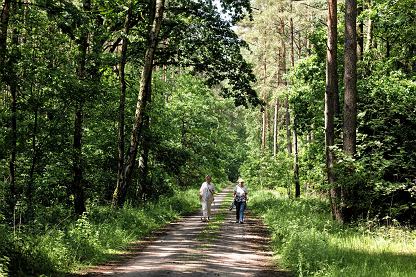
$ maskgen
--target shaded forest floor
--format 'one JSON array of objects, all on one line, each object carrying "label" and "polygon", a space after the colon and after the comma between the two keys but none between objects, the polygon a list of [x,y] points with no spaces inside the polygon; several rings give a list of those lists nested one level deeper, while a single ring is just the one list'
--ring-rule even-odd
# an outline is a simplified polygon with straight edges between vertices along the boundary
[{"label": "shaded forest floor", "polygon": [[227,189],[217,195],[214,203],[213,210],[215,214],[213,220],[209,223],[200,222],[200,215],[196,214],[185,217],[179,221],[172,223],[152,237],[144,241],[133,244],[127,252],[117,256],[116,260],[84,271],[79,275],[94,276],[198,276],[202,274],[206,276],[293,276],[290,272],[277,269],[274,265],[272,253],[269,247],[269,234],[266,228],[259,219],[253,216],[249,212],[245,224],[235,224],[235,211],[229,211],[228,206],[231,201],[231,190]]}]

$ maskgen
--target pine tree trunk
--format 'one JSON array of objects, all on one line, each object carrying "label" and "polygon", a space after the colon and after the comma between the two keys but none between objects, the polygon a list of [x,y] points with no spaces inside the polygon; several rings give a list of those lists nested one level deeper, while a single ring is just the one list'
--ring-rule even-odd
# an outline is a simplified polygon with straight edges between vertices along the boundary
[{"label": "pine tree trunk", "polygon": [[276,100],[274,106],[273,130],[273,156],[275,157],[277,153],[278,149],[278,141],[277,143],[278,135],[278,118],[279,106],[279,102],[280,101]]},{"label": "pine tree trunk", "polygon": [[335,138],[335,123],[336,105],[338,94],[337,60],[337,0],[328,0],[328,12],[327,23],[328,29],[327,48],[326,71],[325,111],[325,144],[326,166],[327,176],[328,182],[331,187],[330,192],[330,199],[333,218],[342,223],[343,219],[340,207],[340,189],[335,184],[335,175],[334,170],[335,156],[331,147],[334,146]]},{"label": "pine tree trunk", "polygon": [[135,115],[130,142],[130,145],[126,157],[123,176],[125,176],[124,180],[120,180],[120,186],[121,190],[113,192],[113,198],[116,198],[117,206],[122,207],[125,201],[125,194],[132,181],[133,171],[135,167],[137,153],[138,151],[139,139],[142,133],[142,129],[143,117],[147,103],[146,100],[148,91],[147,86],[150,86],[151,77],[151,73],[153,69],[153,61],[157,45],[158,37],[163,17],[165,0],[156,0],[155,11],[155,15],[150,32],[149,31],[148,44],[144,59],[144,64],[141,75],[140,88],[136,108]]},{"label": "pine tree trunk", "polygon": [[346,0],[345,23],[345,44],[344,79],[345,92],[344,97],[344,113],[343,136],[343,146],[345,153],[352,156],[355,155],[356,149],[356,137],[357,115],[357,71],[356,67],[357,61],[357,34],[356,27],[357,5],[356,0]]},{"label": "pine tree trunk", "polygon": [[295,191],[295,197],[300,197],[300,187],[299,172],[299,168],[298,149],[298,141],[297,130],[297,126],[296,117],[294,120],[294,126],[293,130],[294,138],[294,171]]},{"label": "pine tree trunk", "polygon": [[291,138],[290,121],[290,116],[289,105],[288,96],[286,96],[285,103],[285,108],[286,112],[285,113],[285,117],[287,141],[287,148],[288,154],[292,154],[292,145]]},{"label": "pine tree trunk", "polygon": [[[350,156],[354,156],[356,152],[356,139],[357,117],[357,67],[356,69],[357,61],[357,31],[356,26],[357,8],[357,4],[356,0],[346,0],[345,4],[345,26],[344,63],[344,85],[345,89],[344,98],[344,102],[343,141],[343,147],[344,153]],[[344,221],[349,221],[351,214],[347,206],[349,195],[349,187],[341,186],[341,205]],[[354,171],[353,167],[350,171]]]}]

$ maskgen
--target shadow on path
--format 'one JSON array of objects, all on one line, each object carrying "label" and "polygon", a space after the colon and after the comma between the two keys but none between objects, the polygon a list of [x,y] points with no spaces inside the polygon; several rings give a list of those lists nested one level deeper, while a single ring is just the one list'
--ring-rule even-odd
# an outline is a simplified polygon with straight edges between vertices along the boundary
[{"label": "shadow on path", "polygon": [[293,276],[290,272],[279,270],[273,266],[272,254],[269,248],[269,238],[267,230],[260,220],[249,216],[245,224],[235,224],[235,212],[220,210],[221,204],[228,193],[229,196],[232,190],[228,189],[216,195],[213,209],[214,213],[225,213],[225,219],[221,226],[220,230],[210,242],[205,242],[197,236],[203,232],[207,232],[209,223],[200,222],[200,215],[185,216],[182,220],[170,224],[159,237],[144,244],[139,244],[136,248],[132,247],[128,260],[124,259],[117,262],[111,262],[104,265],[91,268],[85,275],[90,276],[199,276],[203,275],[208,276]]}]

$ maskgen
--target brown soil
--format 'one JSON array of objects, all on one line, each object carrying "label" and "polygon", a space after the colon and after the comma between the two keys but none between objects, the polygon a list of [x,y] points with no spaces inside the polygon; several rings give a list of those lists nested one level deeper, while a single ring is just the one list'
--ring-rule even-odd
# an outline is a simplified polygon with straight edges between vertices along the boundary
[{"label": "brown soil", "polygon": [[[276,268],[274,264],[272,254],[269,248],[269,237],[267,229],[258,218],[251,216],[248,210],[246,221],[243,225],[235,223],[235,211],[229,212],[227,209],[225,219],[216,235],[207,234],[207,223],[200,222],[200,215],[187,216],[177,222],[172,223],[154,237],[142,242],[133,245],[128,254],[124,255],[116,261],[91,268],[82,274],[89,276],[184,276],[269,276],[294,276],[290,272]],[[213,208],[214,213],[218,213],[222,202],[229,189],[217,195]]]}]

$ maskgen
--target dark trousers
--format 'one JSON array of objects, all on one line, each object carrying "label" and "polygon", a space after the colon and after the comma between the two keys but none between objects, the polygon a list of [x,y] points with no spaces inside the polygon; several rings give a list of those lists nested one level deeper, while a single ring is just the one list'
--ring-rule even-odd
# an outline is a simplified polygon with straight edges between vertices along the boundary
[{"label": "dark trousers", "polygon": [[246,208],[246,202],[237,202],[237,201],[235,202],[236,206],[236,221],[243,221],[244,219],[244,212]]}]

